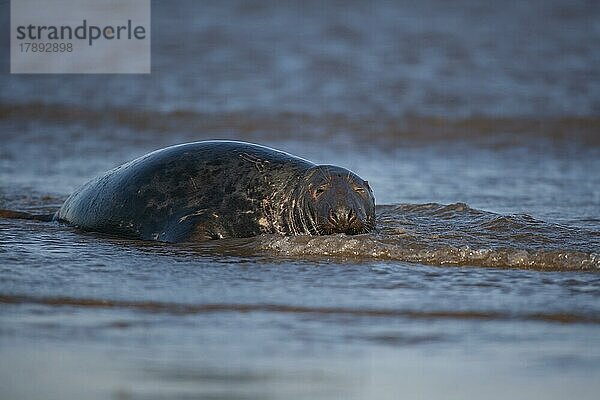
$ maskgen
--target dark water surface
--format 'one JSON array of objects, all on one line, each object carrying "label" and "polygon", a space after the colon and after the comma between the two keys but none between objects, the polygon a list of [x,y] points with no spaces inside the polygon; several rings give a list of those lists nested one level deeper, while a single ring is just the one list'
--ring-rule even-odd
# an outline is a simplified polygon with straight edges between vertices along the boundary
[{"label": "dark water surface", "polygon": [[56,223],[0,219],[0,398],[79,399],[445,398],[592,399],[600,393],[600,80],[600,9],[595,2],[419,2],[261,3],[229,2],[153,2],[151,76],[0,75],[0,207],[41,213],[56,210],[72,190],[99,173],[155,149],[181,142],[219,138],[244,140],[272,146],[314,161],[348,167],[370,182],[377,199],[378,231],[369,235],[316,237],[275,235],[180,245],[129,241],[79,231]]}]

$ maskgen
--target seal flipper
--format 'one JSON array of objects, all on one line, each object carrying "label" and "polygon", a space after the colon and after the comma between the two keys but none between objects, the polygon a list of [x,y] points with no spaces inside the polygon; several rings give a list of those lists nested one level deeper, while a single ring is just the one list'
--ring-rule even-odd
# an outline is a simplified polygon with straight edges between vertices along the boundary
[{"label": "seal flipper", "polygon": [[194,242],[205,241],[222,238],[223,234],[218,234],[214,229],[216,225],[214,216],[205,213],[205,209],[200,211],[185,215],[179,218],[175,218],[171,219],[160,233],[153,233],[150,238],[156,240],[173,243],[186,242]]}]

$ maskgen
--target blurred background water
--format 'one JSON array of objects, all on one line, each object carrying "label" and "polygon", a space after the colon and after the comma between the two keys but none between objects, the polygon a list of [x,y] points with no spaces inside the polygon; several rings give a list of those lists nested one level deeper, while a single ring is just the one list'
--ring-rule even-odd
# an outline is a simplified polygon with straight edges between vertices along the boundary
[{"label": "blurred background water", "polygon": [[[355,237],[264,237],[186,245],[146,243],[82,233],[64,225],[0,219],[0,393],[7,398],[399,398],[596,398],[600,368],[600,254],[600,6],[594,1],[425,1],[415,3],[376,1],[312,2],[180,1],[152,3],[152,73],[148,75],[9,75],[5,56],[0,77],[0,207],[38,212],[55,210],[72,190],[101,172],[157,148],[182,142],[220,138],[244,140],[275,147],[317,162],[345,166],[369,181],[377,197],[379,232]],[[0,48],[8,56],[9,2],[2,2]]]}]

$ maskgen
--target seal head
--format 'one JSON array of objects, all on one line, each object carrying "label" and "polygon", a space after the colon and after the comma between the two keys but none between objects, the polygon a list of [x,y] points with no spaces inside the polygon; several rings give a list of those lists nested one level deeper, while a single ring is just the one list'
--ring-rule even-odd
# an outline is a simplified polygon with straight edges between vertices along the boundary
[{"label": "seal head", "polygon": [[295,218],[303,227],[303,231],[318,235],[326,235],[338,233],[353,234],[367,233],[373,229],[375,224],[375,201],[373,192],[368,183],[357,175],[346,169],[330,165],[320,165],[311,168],[306,172],[303,179],[298,186],[296,197],[298,201]]}]

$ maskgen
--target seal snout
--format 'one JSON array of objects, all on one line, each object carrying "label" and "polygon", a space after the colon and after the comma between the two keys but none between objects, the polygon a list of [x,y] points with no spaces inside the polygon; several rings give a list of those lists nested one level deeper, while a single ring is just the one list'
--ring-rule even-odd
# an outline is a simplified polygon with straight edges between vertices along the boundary
[{"label": "seal snout", "polygon": [[330,233],[339,233],[354,234],[363,232],[365,227],[366,215],[359,204],[352,204],[356,202],[347,201],[339,203],[332,207],[327,212],[326,222],[324,225],[324,230]]},{"label": "seal snout", "polygon": [[345,205],[334,208],[331,209],[328,218],[328,220],[334,228],[348,228],[357,221],[356,212],[351,208],[344,206]]}]

